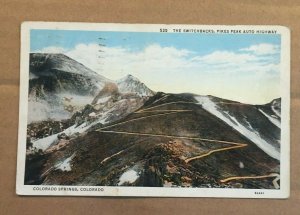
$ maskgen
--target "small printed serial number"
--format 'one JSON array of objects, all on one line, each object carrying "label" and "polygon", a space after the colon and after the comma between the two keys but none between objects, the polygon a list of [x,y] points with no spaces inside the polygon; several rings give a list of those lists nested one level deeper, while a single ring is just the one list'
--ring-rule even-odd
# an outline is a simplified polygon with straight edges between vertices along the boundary
[{"label": "small printed serial number", "polygon": [[256,195],[263,195],[265,193],[263,192],[255,192]]}]

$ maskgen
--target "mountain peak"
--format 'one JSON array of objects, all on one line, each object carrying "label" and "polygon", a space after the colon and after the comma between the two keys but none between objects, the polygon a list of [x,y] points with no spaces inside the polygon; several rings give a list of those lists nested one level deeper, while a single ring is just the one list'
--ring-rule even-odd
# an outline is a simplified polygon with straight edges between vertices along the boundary
[{"label": "mountain peak", "polygon": [[53,59],[53,58],[57,59],[61,59],[61,60],[63,59],[74,60],[72,59],[66,55],[62,53],[43,53],[37,52],[35,53],[30,53],[30,57],[32,58],[36,58],[34,59],[38,58],[40,59],[49,58]]},{"label": "mountain peak", "polygon": [[30,78],[30,90],[34,90],[42,88],[46,92],[50,93],[54,93],[58,95],[62,93],[68,93],[85,96],[93,96],[97,94],[103,87],[106,83],[111,81],[103,76],[102,76],[80,63],[66,55],[62,54],[54,53],[30,53],[30,66],[29,70]]},{"label": "mountain peak", "polygon": [[75,60],[64,54],[60,53],[30,53],[30,71],[36,75],[39,74],[45,73],[49,73],[49,71],[60,71],[70,73],[77,74],[85,76],[89,76],[90,78],[106,82],[110,80],[87,67],[81,63]]},{"label": "mountain peak", "polygon": [[128,74],[122,78],[116,81],[119,83],[126,81],[126,82],[131,81],[140,82],[140,80],[134,76],[130,74]]},{"label": "mountain peak", "polygon": [[129,74],[124,77],[116,81],[118,85],[119,91],[123,93],[135,93],[141,96],[150,96],[154,95],[154,92],[151,90],[143,83],[137,78],[130,74]]}]

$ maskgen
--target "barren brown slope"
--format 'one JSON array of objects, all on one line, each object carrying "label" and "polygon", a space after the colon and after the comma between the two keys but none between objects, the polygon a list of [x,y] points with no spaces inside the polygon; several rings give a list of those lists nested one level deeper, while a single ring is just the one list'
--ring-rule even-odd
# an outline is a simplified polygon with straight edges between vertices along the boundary
[{"label": "barren brown slope", "polygon": [[[45,156],[44,162],[38,171],[38,176],[46,172],[40,180],[43,184],[86,185],[107,185],[114,186],[118,185],[139,186],[184,186],[207,187],[233,187],[256,188],[267,188],[274,189],[273,178],[246,179],[234,180],[224,183],[220,181],[230,177],[267,175],[271,173],[278,173],[279,162],[269,156],[254,144],[222,121],[202,108],[190,95],[174,95],[158,94],[152,98],[138,111],[113,124],[100,127],[95,127],[89,132],[71,140],[61,149]],[[135,171],[138,179],[120,184],[120,177],[129,170]],[[71,171],[63,171],[53,167],[73,155],[70,163]],[[170,112],[148,112],[151,110],[166,110]],[[29,183],[37,183],[37,180],[33,180]],[[177,110],[185,110],[180,112]],[[190,160],[194,157],[198,158]]]}]

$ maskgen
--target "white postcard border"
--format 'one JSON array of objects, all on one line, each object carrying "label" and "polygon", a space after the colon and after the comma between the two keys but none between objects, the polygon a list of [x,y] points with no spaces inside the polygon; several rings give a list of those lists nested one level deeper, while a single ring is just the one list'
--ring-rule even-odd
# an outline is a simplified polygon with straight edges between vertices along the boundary
[{"label": "white postcard border", "polygon": [[[87,23],[53,22],[23,22],[21,29],[21,59],[19,111],[18,155],[17,168],[16,193],[19,195],[49,195],[82,196],[137,196],[160,197],[217,197],[240,198],[288,198],[290,193],[290,33],[289,29],[283,26],[274,26],[234,25],[230,26],[220,25],[176,25],[154,24],[139,24]],[[49,186],[43,185],[24,185],[26,150],[26,138],[28,105],[29,67],[30,39],[30,30],[35,29],[77,30],[96,31],[119,31],[142,32],[159,32],[163,29],[167,29],[169,33],[175,33],[172,29],[184,29],[182,28],[190,29],[215,30],[219,29],[230,30],[265,30],[276,31],[276,34],[281,34],[281,96],[282,100],[281,143],[285,147],[281,147],[280,168],[280,183],[281,185],[279,190],[263,189],[243,189],[221,188],[188,188],[144,187],[124,187],[94,186],[59,186],[53,185]]]}]

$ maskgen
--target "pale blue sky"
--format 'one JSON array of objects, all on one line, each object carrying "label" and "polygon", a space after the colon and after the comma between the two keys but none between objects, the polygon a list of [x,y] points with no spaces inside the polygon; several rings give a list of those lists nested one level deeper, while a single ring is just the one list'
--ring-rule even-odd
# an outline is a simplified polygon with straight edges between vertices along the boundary
[{"label": "pale blue sky", "polygon": [[[61,52],[73,58],[102,75],[115,80],[130,73],[138,78],[153,90],[175,93],[190,92],[202,95],[209,94],[229,99],[251,103],[266,103],[275,98],[280,96],[279,88],[280,82],[280,35],[256,34],[216,34],[182,33],[114,32],[59,30],[30,30],[30,52]],[[106,45],[104,59],[100,63],[98,49],[99,37],[106,39],[100,41]]]},{"label": "pale blue sky", "polygon": [[218,50],[223,50],[234,51],[255,44],[268,43],[280,45],[280,35],[256,34],[241,34],[243,35],[235,34],[201,34],[167,33],[131,32],[108,32],[64,30],[31,30],[31,52],[51,46],[58,46],[66,49],[70,49],[81,43],[87,44],[92,43],[97,43],[99,37],[107,39],[103,41],[108,47],[120,46],[134,50],[140,50],[151,44],[159,44],[164,47],[168,47],[171,46],[180,49],[186,49],[194,51],[200,54],[206,54]]}]

